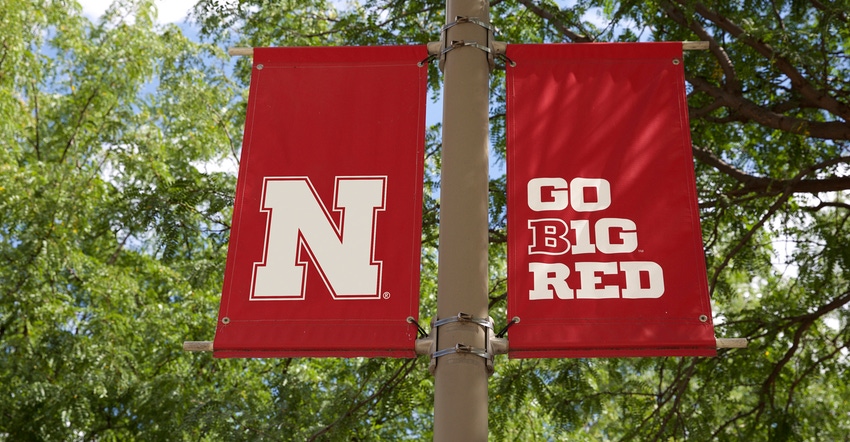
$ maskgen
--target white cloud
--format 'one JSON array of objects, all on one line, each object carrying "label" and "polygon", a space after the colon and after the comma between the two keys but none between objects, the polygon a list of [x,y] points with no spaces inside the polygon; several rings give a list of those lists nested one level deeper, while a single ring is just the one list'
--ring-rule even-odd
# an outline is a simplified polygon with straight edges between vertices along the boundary
[{"label": "white cloud", "polygon": [[[178,23],[184,21],[189,11],[197,0],[155,0],[158,12],[158,23]],[[103,14],[112,2],[112,0],[80,0],[83,10],[84,15],[91,18],[97,18],[103,15]]]},{"label": "white cloud", "polygon": [[107,8],[111,2],[111,0],[81,0],[80,3],[83,9],[83,14],[88,17],[92,18],[101,16]]},{"label": "white cloud", "polygon": [[181,22],[185,20],[189,11],[193,7],[197,0],[157,0],[156,3],[158,10],[158,20],[162,23],[174,23]]}]

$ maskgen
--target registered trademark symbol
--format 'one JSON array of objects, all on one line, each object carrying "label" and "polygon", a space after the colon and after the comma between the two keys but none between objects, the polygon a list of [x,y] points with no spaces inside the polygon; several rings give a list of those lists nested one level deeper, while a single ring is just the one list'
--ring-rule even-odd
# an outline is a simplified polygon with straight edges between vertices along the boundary
[{"label": "registered trademark symbol", "polygon": [[382,297],[383,295],[383,299],[389,299],[391,296],[390,292],[386,291],[388,292],[383,292]]}]

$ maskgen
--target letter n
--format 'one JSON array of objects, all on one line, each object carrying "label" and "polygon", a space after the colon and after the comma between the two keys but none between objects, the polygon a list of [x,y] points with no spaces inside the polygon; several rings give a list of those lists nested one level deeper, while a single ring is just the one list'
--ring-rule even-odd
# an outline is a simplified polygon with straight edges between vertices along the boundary
[{"label": "letter n", "polygon": [[251,300],[272,299],[304,299],[307,285],[307,265],[313,265],[334,299],[379,299],[381,295],[381,277],[382,263],[375,259],[376,213],[385,209],[386,177],[337,177],[335,183],[333,211],[339,213],[339,224],[336,223],[319,197],[308,177],[267,177],[264,182],[261,210],[268,213],[265,241],[264,261],[254,263],[254,278]]}]

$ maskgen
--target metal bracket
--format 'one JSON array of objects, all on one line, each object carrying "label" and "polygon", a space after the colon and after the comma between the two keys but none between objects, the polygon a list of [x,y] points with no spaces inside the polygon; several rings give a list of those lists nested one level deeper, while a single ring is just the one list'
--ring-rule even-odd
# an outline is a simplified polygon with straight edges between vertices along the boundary
[{"label": "metal bracket", "polygon": [[455,21],[447,24],[442,28],[442,32],[445,32],[449,29],[457,25],[462,24],[471,23],[479,26],[485,29],[490,32],[496,33],[498,32],[495,27],[481,20],[477,17],[456,16]]},{"label": "metal bracket", "polygon": [[406,321],[411,324],[415,325],[418,331],[420,338],[427,338],[428,334],[419,324],[412,316],[406,317]]},{"label": "metal bracket", "polygon": [[459,322],[470,322],[475,323],[484,328],[488,328],[492,330],[494,328],[492,318],[482,319],[484,318],[475,318],[471,315],[466,313],[457,313],[457,316],[451,317],[446,318],[438,320],[433,323],[433,327],[439,327],[446,324],[450,323]]},{"label": "metal bracket", "polygon": [[506,55],[507,46],[507,42],[497,41],[493,41],[493,48],[495,57],[503,59],[508,66],[515,67],[516,63]]},{"label": "metal bracket", "polygon": [[[492,25],[477,17],[456,16],[455,21],[447,24],[441,29],[441,46],[439,68],[444,70],[447,53],[457,48],[469,46],[482,50],[486,54],[491,71],[495,66],[495,57],[492,47],[496,30]],[[486,40],[483,45],[476,41],[452,40],[448,40],[448,32],[452,27],[469,24],[481,27],[486,31]]]},{"label": "metal bracket", "polygon": [[456,344],[456,346],[454,347],[441,350],[432,353],[432,358],[438,358],[449,354],[462,353],[466,353],[476,355],[486,359],[492,359],[493,355],[492,355],[485,350],[480,348],[473,347],[462,344]]},{"label": "metal bracket", "polygon": [[[477,42],[469,42],[474,44],[479,48],[488,52],[495,58],[502,59],[507,66],[516,67],[516,63],[506,55],[506,51],[507,43],[500,41],[494,41],[492,46],[488,51],[482,46],[477,44]],[[454,49],[454,47],[449,47],[444,50],[442,46],[443,42],[430,42],[427,44],[428,56],[416,64],[421,67],[438,58],[442,59],[442,55]]]},{"label": "metal bracket", "polygon": [[518,316],[514,316],[505,327],[496,334],[497,339],[498,338],[503,338],[508,331],[510,327],[514,325],[515,324],[520,322],[520,318]]},{"label": "metal bracket", "polygon": [[[439,358],[446,355],[462,353],[478,356],[485,360],[485,366],[489,375],[493,375],[494,369],[493,362],[495,354],[502,354],[507,353],[507,340],[495,337],[493,333],[494,325],[492,318],[476,318],[469,314],[460,312],[455,316],[432,321],[432,327],[428,337],[416,340],[416,354],[429,354],[431,358],[429,365],[429,371],[434,375]],[[438,350],[439,328],[444,325],[457,322],[474,324],[485,330],[485,348],[481,348],[459,343],[452,347]]]},{"label": "metal bracket", "polygon": [[462,47],[473,47],[483,51],[489,54],[491,53],[491,49],[487,46],[481,45],[474,41],[469,41],[469,42],[462,40],[458,40],[454,41],[451,41],[451,43],[441,51],[441,56],[445,56],[449,52],[455,49]]}]

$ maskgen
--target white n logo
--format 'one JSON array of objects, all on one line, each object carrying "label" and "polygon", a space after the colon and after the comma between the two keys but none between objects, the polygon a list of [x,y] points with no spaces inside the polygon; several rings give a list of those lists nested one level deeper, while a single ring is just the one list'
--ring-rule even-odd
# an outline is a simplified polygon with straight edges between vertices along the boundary
[{"label": "white n logo", "polygon": [[315,267],[334,299],[380,299],[382,263],[374,257],[377,212],[385,209],[386,176],[337,177],[335,183],[333,211],[341,214],[338,226],[322,202],[308,177],[265,177],[261,210],[268,213],[264,262],[254,263],[254,279],[251,300],[305,299],[307,268],[309,262]]}]

